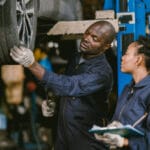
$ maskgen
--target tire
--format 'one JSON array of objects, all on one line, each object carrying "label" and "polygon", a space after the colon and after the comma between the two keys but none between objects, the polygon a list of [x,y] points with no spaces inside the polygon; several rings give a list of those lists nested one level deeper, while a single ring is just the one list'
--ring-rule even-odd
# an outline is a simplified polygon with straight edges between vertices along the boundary
[{"label": "tire", "polygon": [[33,50],[34,46],[35,39],[36,35],[37,21],[37,17],[38,7],[37,0],[6,0],[6,3],[2,6],[0,6],[0,65],[7,64],[15,64],[15,63],[11,58],[9,52],[10,54],[10,49],[15,45],[20,46],[18,45],[23,45]]}]

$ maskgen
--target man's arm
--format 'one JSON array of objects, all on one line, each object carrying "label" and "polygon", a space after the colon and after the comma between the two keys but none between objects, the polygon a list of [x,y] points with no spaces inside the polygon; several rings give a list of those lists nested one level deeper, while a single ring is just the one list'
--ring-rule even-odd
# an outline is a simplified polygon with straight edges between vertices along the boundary
[{"label": "man's arm", "polygon": [[[107,87],[107,84],[110,84],[111,80],[111,74],[106,68],[108,67],[105,67],[105,72],[103,67],[98,65],[90,68],[95,70],[92,71],[91,69],[90,72],[87,68],[86,71],[84,73],[76,75],[72,75],[72,76],[56,74],[57,73],[47,71],[43,68],[35,61],[33,53],[30,49],[22,47],[15,47],[11,49],[11,53],[10,54],[13,59],[18,63],[26,67],[40,80],[41,80],[41,84],[50,89],[57,95],[62,96],[81,96],[88,95],[104,87]],[[100,70],[103,68],[103,72],[102,74]]]},{"label": "man's arm", "polygon": [[42,80],[43,76],[44,76],[45,70],[39,63],[35,62],[30,66],[28,68],[33,74],[34,75],[40,80]]}]

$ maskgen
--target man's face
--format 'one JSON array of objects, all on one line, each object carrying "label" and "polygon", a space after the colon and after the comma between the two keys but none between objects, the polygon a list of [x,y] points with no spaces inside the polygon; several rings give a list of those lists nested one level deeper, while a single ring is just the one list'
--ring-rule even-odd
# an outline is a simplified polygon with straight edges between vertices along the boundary
[{"label": "man's face", "polygon": [[85,32],[82,39],[80,44],[80,48],[81,52],[85,53],[83,54],[92,55],[96,55],[104,51],[105,49],[106,44],[105,43],[105,37],[103,33],[104,32],[100,32],[103,30],[99,27],[101,26],[93,26],[89,28],[85,31]]}]

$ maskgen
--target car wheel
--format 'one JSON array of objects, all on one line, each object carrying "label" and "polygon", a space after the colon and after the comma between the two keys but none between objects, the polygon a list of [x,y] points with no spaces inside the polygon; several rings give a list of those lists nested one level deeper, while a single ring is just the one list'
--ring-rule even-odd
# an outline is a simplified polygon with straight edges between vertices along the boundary
[{"label": "car wheel", "polygon": [[0,64],[12,64],[14,63],[10,56],[10,49],[15,45],[20,46],[18,45],[23,45],[31,49],[33,49],[36,35],[37,17],[38,7],[37,0],[6,0],[5,4],[2,6],[0,6]]}]

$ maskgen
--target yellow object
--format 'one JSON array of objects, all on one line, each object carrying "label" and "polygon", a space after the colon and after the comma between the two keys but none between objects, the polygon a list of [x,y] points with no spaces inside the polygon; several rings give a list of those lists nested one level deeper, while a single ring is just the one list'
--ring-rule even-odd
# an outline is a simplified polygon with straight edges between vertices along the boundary
[{"label": "yellow object", "polygon": [[35,60],[38,61],[40,60],[41,56],[41,49],[40,48],[36,48],[34,51]]},{"label": "yellow object", "polygon": [[47,55],[44,51],[43,53],[40,48],[36,48],[34,52],[35,60],[38,61],[46,57],[47,57]]}]

